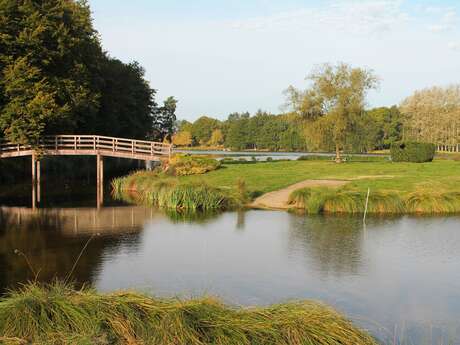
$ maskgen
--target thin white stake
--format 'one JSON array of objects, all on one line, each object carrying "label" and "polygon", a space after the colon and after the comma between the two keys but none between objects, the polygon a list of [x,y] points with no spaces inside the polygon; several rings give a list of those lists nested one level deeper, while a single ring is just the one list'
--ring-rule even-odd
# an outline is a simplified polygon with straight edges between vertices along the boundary
[{"label": "thin white stake", "polygon": [[366,220],[366,216],[368,208],[368,204],[370,192],[370,188],[368,188],[367,196],[365,205],[365,209],[363,219],[364,224]]}]

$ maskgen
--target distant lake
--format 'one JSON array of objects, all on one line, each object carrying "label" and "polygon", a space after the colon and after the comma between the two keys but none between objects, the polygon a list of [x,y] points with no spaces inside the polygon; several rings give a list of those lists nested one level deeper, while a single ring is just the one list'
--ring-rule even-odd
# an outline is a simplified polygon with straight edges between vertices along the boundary
[{"label": "distant lake", "polygon": [[191,297],[206,294],[219,296],[228,303],[239,305],[264,305],[296,299],[310,299],[321,300],[343,312],[359,325],[368,329],[379,339],[393,343],[393,337],[403,344],[460,344],[460,217],[418,217],[370,218],[365,227],[360,217],[314,216],[298,215],[286,212],[255,210],[189,217],[175,213],[166,214],[150,208],[122,205],[99,208],[88,207],[47,208],[34,211],[28,208],[9,205],[0,208],[0,289],[4,290],[33,277],[23,259],[13,253],[16,248],[28,256],[42,281],[67,275],[85,242],[93,237],[75,271],[74,279],[80,283],[90,283],[101,291],[133,288],[161,296]]},{"label": "distant lake", "polygon": [[[331,161],[335,157],[335,153],[323,153],[301,152],[275,152],[253,151],[229,151],[207,150],[187,150],[175,149],[174,152],[182,153],[186,153],[196,155],[214,155],[221,159],[226,157],[231,158],[236,160],[241,159],[250,160],[254,158],[259,161],[265,161],[269,157],[274,160],[295,160],[302,156],[314,156],[331,157]],[[353,156],[360,157],[384,157],[387,155],[377,154],[353,154]]]}]

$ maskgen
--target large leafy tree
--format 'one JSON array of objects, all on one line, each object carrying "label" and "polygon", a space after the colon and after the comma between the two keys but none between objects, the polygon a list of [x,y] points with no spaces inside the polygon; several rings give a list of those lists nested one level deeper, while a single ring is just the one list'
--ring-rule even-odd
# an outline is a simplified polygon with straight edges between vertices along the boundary
[{"label": "large leafy tree", "polygon": [[86,0],[0,0],[0,134],[15,142],[36,144],[39,137],[45,134],[70,133],[81,134],[99,134],[130,137],[142,139],[153,133],[159,134],[155,138],[171,137],[174,130],[176,99],[169,97],[161,108],[155,102],[155,90],[151,88],[145,77],[144,69],[136,62],[126,64],[105,54],[102,50],[97,33],[92,25],[90,10]]},{"label": "large leafy tree", "polygon": [[366,97],[369,90],[377,87],[378,79],[372,71],[360,68],[355,68],[343,63],[336,65],[325,64],[318,67],[307,77],[312,83],[311,87],[304,91],[298,90],[291,86],[287,89],[288,103],[295,111],[311,123],[312,130],[308,133],[318,141],[324,141],[329,135],[333,138],[336,154],[336,161],[341,162],[340,152],[346,145],[348,136],[353,135],[355,124],[364,114]]},{"label": "large leafy tree", "polygon": [[446,87],[434,87],[427,89],[417,91],[402,102],[400,108],[403,115],[404,129],[404,135],[406,139],[417,140],[431,142],[443,145],[456,145],[460,139],[460,85],[454,85]]},{"label": "large leafy tree", "polygon": [[80,128],[80,130],[87,132],[93,132],[105,135],[117,136],[143,139],[151,129],[157,107],[155,100],[155,90],[150,87],[148,82],[144,79],[145,70],[136,62],[126,64],[116,59],[105,57],[101,63],[101,71],[102,81],[100,103],[100,108],[95,122],[91,124],[87,124],[89,128]]},{"label": "large leafy tree", "polygon": [[202,116],[193,123],[192,128],[192,135],[195,142],[201,145],[206,145],[210,141],[212,134],[213,130],[220,128],[221,124],[218,120],[206,116]]},{"label": "large leafy tree", "polygon": [[97,113],[99,93],[98,88],[98,81],[95,77],[102,54],[97,35],[92,26],[89,8],[85,1],[55,0],[34,1],[30,0],[0,0],[0,72],[2,76],[0,84],[0,126],[9,139],[20,142],[32,142],[42,134],[62,128],[73,130],[94,119]]},{"label": "large leafy tree", "polygon": [[171,141],[176,128],[176,122],[177,118],[175,113],[177,105],[177,100],[173,97],[168,97],[164,102],[163,106],[156,109],[156,115],[154,119],[154,138],[158,139]]}]

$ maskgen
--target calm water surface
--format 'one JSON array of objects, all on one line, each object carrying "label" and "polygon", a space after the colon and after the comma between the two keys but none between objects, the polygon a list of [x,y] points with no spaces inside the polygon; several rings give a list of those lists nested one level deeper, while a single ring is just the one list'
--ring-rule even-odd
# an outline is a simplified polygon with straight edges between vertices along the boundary
[{"label": "calm water surface", "polygon": [[360,218],[336,217],[310,217],[275,211],[232,212],[194,219],[166,214],[142,207],[125,207],[45,209],[34,211],[27,208],[1,207],[0,212],[0,289],[4,290],[33,277],[23,259],[12,252],[17,248],[27,255],[42,280],[66,276],[87,239],[96,233],[77,267],[74,278],[79,282],[89,282],[101,291],[128,288],[134,288],[163,296],[179,295],[185,297],[207,294],[219,296],[229,303],[241,305],[263,305],[297,299],[317,299],[333,305],[384,342],[406,344],[460,344],[460,217],[419,218],[413,217],[369,219],[365,228]]}]

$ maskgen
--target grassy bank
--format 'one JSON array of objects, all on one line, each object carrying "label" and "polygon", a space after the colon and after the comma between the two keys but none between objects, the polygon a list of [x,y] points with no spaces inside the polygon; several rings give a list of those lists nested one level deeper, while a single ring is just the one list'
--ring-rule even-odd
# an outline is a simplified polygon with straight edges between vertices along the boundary
[{"label": "grassy bank", "polygon": [[92,290],[74,290],[62,284],[57,283],[49,286],[29,285],[0,299],[0,342],[8,344],[108,344],[215,345],[237,344],[242,345],[278,345],[353,344],[357,345],[377,344],[368,334],[355,327],[351,322],[329,307],[310,301],[276,305],[265,308],[231,308],[212,298],[204,298],[184,301],[176,299],[159,299],[132,292],[120,292],[108,294],[99,294]]},{"label": "grassy bank", "polygon": [[437,214],[460,213],[460,192],[447,192],[441,193],[433,191],[421,191],[400,195],[394,192],[375,192],[369,193],[369,198],[367,198],[367,194],[349,190],[321,188],[305,188],[294,191],[290,196],[290,204],[297,208],[304,208],[309,214],[330,213],[362,213],[366,212],[370,214]]},{"label": "grassy bank", "polygon": [[[248,195],[253,198],[259,195],[284,188],[307,179],[320,179],[347,180],[347,184],[338,190],[313,192],[327,196],[327,206],[318,208],[332,212],[348,212],[352,210],[363,211],[363,204],[369,187],[371,191],[370,211],[379,211],[379,213],[404,213],[408,212],[429,213],[449,213],[460,212],[460,162],[451,160],[436,160],[430,163],[394,163],[387,161],[349,162],[342,164],[336,164],[330,161],[305,160],[307,161],[279,161],[244,164],[224,164],[220,169],[201,175],[182,176],[174,179],[176,186],[185,185],[203,186],[219,193],[226,201],[221,205],[228,205],[232,199],[241,202]],[[163,180],[152,176],[142,175],[124,178],[124,186],[135,186],[136,190],[144,191]],[[332,206],[335,192],[335,199],[336,206]]]},{"label": "grassy bank", "polygon": [[193,211],[206,211],[230,209],[242,204],[242,194],[233,192],[233,189],[215,187],[201,181],[182,181],[178,178],[166,176],[154,172],[140,171],[122,178],[117,178],[112,181],[112,188],[115,198],[124,200],[133,203],[143,204],[167,209],[171,209]]}]

